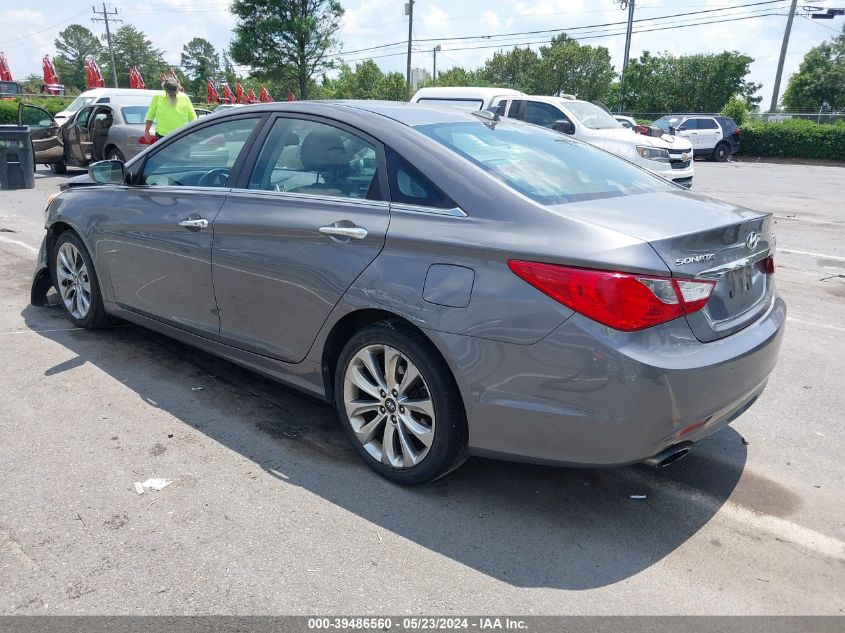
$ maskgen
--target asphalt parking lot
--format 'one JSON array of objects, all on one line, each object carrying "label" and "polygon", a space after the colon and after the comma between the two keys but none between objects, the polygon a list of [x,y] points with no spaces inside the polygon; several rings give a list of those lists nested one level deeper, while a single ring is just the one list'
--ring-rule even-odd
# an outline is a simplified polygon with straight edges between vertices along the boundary
[{"label": "asphalt parking lot", "polygon": [[[780,361],[760,401],[732,425],[697,445],[688,458],[660,472],[641,466],[610,470],[558,469],[473,459],[444,480],[410,490],[388,483],[367,469],[347,444],[331,409],[237,367],[132,325],[91,332],[74,329],[58,309],[28,306],[30,274],[41,235],[45,199],[64,180],[40,169],[34,191],[0,191],[0,609],[0,614],[643,614],[845,614],[845,371],[845,168],[744,162],[696,163],[694,191],[776,213],[778,285],[791,310]],[[173,484],[138,495],[133,483],[163,477]]]}]

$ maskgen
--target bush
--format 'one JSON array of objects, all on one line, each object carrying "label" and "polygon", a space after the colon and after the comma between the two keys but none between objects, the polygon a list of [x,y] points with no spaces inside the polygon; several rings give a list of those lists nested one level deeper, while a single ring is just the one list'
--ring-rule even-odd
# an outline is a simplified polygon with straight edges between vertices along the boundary
[{"label": "bush", "polygon": [[[65,109],[73,99],[50,97],[36,97],[34,98],[23,100],[27,103],[31,103],[43,108],[53,115]],[[0,124],[17,124],[17,119],[18,106],[20,100],[15,99],[13,100],[0,100]]]},{"label": "bush", "polygon": [[720,112],[721,115],[732,118],[738,126],[742,126],[747,118],[748,110],[748,106],[747,102],[736,97],[732,97],[725,105]]},{"label": "bush", "polygon": [[751,156],[823,159],[830,160],[845,161],[845,123],[821,124],[805,120],[790,120],[777,123],[754,123],[742,128],[742,134],[739,155]]}]

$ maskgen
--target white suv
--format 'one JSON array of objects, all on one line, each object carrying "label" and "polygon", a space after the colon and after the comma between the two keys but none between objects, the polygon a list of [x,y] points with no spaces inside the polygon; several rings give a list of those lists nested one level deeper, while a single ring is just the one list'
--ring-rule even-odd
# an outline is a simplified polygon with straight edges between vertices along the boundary
[{"label": "white suv", "polygon": [[692,147],[687,139],[664,134],[658,137],[641,135],[624,126],[605,110],[591,102],[552,97],[526,95],[508,98],[499,103],[496,112],[500,115],[557,130],[616,154],[650,171],[687,188],[691,187],[694,173]]},{"label": "white suv", "polygon": [[741,132],[732,118],[717,115],[713,116],[699,115],[667,115],[655,121],[652,125],[660,128],[666,132],[687,138],[691,143],[695,156],[702,156],[720,162],[727,160],[739,149]]}]

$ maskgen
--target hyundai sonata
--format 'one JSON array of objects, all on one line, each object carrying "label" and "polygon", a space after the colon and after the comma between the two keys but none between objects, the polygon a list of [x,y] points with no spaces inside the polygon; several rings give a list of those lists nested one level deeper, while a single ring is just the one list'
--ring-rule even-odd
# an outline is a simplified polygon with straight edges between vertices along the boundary
[{"label": "hyundai sonata", "polygon": [[641,462],[662,466],[679,458],[697,441],[734,420],[759,397],[775,364],[787,312],[775,289],[771,215],[698,196],[600,149],[540,127],[503,120],[491,113],[382,102],[262,104],[208,116],[163,139],[126,164],[108,160],[91,166],[87,182],[73,183],[48,203],[46,230],[33,283],[32,302],[41,306],[54,286],[71,322],[92,329],[118,317],[180,339],[334,403],[351,444],[370,467],[393,481],[410,484],[441,477],[473,454],[562,465],[612,466]]}]

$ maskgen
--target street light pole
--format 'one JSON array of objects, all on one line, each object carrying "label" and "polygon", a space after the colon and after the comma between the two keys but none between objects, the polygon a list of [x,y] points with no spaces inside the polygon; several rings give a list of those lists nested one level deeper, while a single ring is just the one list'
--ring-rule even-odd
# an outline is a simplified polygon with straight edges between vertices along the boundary
[{"label": "street light pole", "polygon": [[797,4],[797,0],[792,0],[782,43],[779,60],[777,68],[774,86],[770,108],[770,112],[777,111],[777,106],[782,73],[794,16],[796,11]]},{"label": "street light pole", "polygon": [[635,0],[618,0],[622,9],[628,8],[628,15],[623,64],[620,79],[620,92],[618,108],[618,112],[621,114],[623,110],[625,73],[629,58],[630,47],[632,32],[632,26],[635,4]]},{"label": "street light pole", "polygon": [[413,11],[415,0],[409,0],[405,5],[405,11],[409,18],[409,20],[406,72],[406,100],[410,100],[411,80],[411,63],[412,47],[413,25]]},{"label": "street light pole", "polygon": [[433,72],[432,77],[433,83],[436,87],[437,79],[437,52],[441,50],[441,45],[437,44],[433,49]]}]

